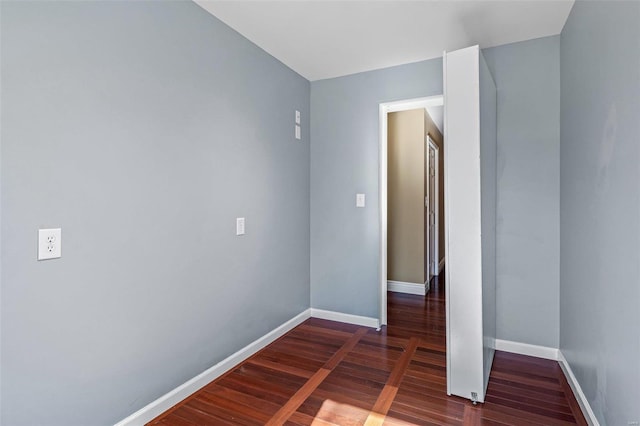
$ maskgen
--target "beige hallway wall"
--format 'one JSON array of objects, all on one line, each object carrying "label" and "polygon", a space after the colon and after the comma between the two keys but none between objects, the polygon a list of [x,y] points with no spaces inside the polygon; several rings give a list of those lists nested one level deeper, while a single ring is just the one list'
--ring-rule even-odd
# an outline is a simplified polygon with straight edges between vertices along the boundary
[{"label": "beige hallway wall", "polygon": [[424,271],[425,237],[424,219],[425,169],[425,109],[409,110],[388,114],[388,215],[387,278],[390,280],[415,283],[424,283],[425,279]]}]

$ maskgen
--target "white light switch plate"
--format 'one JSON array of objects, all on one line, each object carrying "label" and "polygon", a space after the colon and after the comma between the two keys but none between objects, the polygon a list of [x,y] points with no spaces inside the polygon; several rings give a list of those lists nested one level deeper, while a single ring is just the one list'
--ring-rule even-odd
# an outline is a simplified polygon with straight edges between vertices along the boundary
[{"label": "white light switch plate", "polygon": [[52,259],[61,257],[61,231],[60,227],[55,229],[38,229],[38,260]]},{"label": "white light switch plate", "polygon": [[365,207],[365,194],[356,194],[356,207]]},{"label": "white light switch plate", "polygon": [[295,123],[297,124],[301,124],[301,120],[300,111],[295,110]]},{"label": "white light switch plate", "polygon": [[245,218],[237,218],[236,221],[236,235],[244,235],[245,233]]},{"label": "white light switch plate", "polygon": [[301,129],[299,125],[296,125],[295,128],[295,138],[298,140],[302,139],[301,138]]}]

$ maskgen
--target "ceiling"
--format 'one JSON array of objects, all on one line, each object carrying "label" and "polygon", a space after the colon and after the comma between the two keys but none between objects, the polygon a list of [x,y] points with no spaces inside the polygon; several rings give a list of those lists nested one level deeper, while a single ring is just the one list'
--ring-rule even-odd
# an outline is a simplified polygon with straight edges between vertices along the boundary
[{"label": "ceiling", "polygon": [[199,5],[300,74],[311,81],[339,76],[438,57],[442,55],[443,50],[453,50],[477,44],[483,48],[552,35],[560,34],[574,0],[424,0],[420,1],[348,0],[337,1],[301,0],[274,1],[270,0],[236,1],[193,0]]}]

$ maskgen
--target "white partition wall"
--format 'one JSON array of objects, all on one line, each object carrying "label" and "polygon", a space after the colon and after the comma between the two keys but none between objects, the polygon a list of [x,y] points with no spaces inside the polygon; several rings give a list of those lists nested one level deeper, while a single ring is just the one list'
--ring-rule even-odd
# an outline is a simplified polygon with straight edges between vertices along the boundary
[{"label": "white partition wall", "polygon": [[444,54],[445,153],[445,210],[447,229],[446,237],[447,363],[448,393],[483,402],[492,361],[495,336],[495,217],[496,183],[496,102],[495,87],[478,46]]}]

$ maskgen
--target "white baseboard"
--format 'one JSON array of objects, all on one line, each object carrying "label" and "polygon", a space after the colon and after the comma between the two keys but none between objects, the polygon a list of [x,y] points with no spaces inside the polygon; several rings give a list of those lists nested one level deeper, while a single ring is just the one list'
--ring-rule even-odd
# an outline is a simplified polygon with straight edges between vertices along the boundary
[{"label": "white baseboard", "polygon": [[591,407],[575,376],[572,371],[570,366],[560,349],[504,340],[496,339],[495,348],[497,350],[525,355],[548,359],[558,361],[561,368],[573,392],[587,422],[591,426],[600,426],[596,416]]},{"label": "white baseboard", "polygon": [[398,281],[389,280],[387,283],[387,290],[389,291],[423,296],[426,295],[429,289],[429,283],[428,281],[423,284],[419,283],[404,282]]},{"label": "white baseboard", "polygon": [[558,352],[558,359],[560,366],[563,371],[587,422],[591,426],[600,426],[599,422],[588,401],[568,362],[560,350]]},{"label": "white baseboard", "polygon": [[311,317],[346,323],[358,325],[375,328],[379,328],[379,319],[375,318],[355,315],[337,312],[324,310],[321,309],[311,308]]},{"label": "white baseboard", "polygon": [[260,338],[193,378],[157,399],[119,422],[114,426],[136,426],[145,424],[197,391],[239,364],[306,320],[311,317],[311,309],[307,309],[296,316]]},{"label": "white baseboard", "polygon": [[558,361],[558,349],[554,348],[529,344],[498,339],[495,339],[495,349],[501,351],[536,357]]},{"label": "white baseboard", "polygon": [[445,258],[442,258],[439,263],[438,266],[438,276],[441,273],[445,265]]}]

